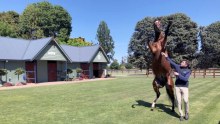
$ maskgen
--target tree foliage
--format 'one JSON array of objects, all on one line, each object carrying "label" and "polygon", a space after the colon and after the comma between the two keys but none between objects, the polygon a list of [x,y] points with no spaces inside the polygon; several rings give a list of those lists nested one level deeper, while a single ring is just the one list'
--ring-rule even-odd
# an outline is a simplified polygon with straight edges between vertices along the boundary
[{"label": "tree foliage", "polygon": [[134,66],[130,63],[126,63],[125,65],[126,69],[132,69],[133,67]]},{"label": "tree foliage", "polygon": [[75,46],[89,46],[93,45],[93,43],[85,41],[85,39],[81,37],[77,38],[70,38],[67,42],[68,45]]},{"label": "tree foliage", "polygon": [[113,61],[110,65],[110,69],[117,69],[118,71],[119,67],[119,64],[117,60],[116,59],[114,60]]},{"label": "tree foliage", "polygon": [[70,35],[71,29],[71,20],[72,20],[69,14],[63,7],[59,6],[54,6],[52,5],[48,2],[40,2],[38,3],[34,3],[29,5],[23,12],[19,19],[19,25],[21,30],[21,34],[22,38],[29,39],[34,38],[38,38],[54,36],[55,38],[57,35],[57,39],[61,42],[66,42],[68,39]]},{"label": "tree foliage", "polygon": [[17,37],[17,33],[14,27],[11,25],[5,22],[0,21],[0,36],[5,36],[6,37],[7,36],[16,38]]},{"label": "tree foliage", "polygon": [[128,62],[132,64],[138,68],[142,69],[144,68],[148,68],[150,67],[151,59],[151,54],[149,50],[147,48],[145,38],[148,37],[152,39],[153,37],[153,28],[152,23],[155,18],[147,17],[137,23],[135,28],[135,32],[134,32],[129,44],[128,49],[129,58],[128,56]]},{"label": "tree foliage", "polygon": [[7,11],[9,12],[4,12],[0,13],[0,36],[18,37],[19,33],[18,23],[19,19],[19,14],[13,11]]},{"label": "tree foliage", "polygon": [[135,30],[129,44],[128,48],[129,58],[129,62],[142,69],[143,68],[149,68],[151,63],[151,54],[146,44],[146,42],[151,41],[153,41],[154,37],[154,33],[153,24],[154,20],[158,18],[161,18],[161,22],[163,25],[163,29],[165,29],[169,21],[172,21],[173,23],[168,34],[167,45],[166,47],[169,53],[169,56],[175,60],[176,62],[180,62],[183,59],[187,59],[191,61],[195,61],[194,53],[196,52],[197,46],[197,34],[198,32],[196,23],[190,20],[190,18],[185,15],[181,13],[171,15],[162,17],[154,17],[156,18],[147,17],[137,23]]},{"label": "tree foliage", "polygon": [[213,23],[208,26],[203,28],[203,30],[201,30],[201,35],[200,33],[202,44],[201,55],[199,59],[199,67],[202,68],[219,67],[220,67],[220,34],[220,21]]},{"label": "tree foliage", "polygon": [[109,56],[109,59],[113,59],[114,53],[115,53],[114,50],[114,42],[112,36],[110,35],[110,31],[106,23],[107,22],[101,21],[97,30],[97,32],[96,36],[98,40],[100,45],[108,56]]},{"label": "tree foliage", "polygon": [[195,58],[195,56],[194,56],[197,49],[198,43],[197,37],[198,33],[198,28],[196,23],[194,22],[187,16],[184,14],[178,13],[169,16],[165,19],[170,20],[173,22],[172,26],[170,30],[170,35],[169,33],[168,39],[167,48],[171,57],[173,58],[178,62],[179,62],[183,59],[187,59],[189,60],[194,64]]}]

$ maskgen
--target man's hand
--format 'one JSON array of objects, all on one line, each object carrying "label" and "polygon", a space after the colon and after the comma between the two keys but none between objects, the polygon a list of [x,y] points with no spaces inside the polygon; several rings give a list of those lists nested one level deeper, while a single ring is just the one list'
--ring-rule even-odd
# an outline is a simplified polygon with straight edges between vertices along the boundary
[{"label": "man's hand", "polygon": [[177,76],[180,74],[178,72],[174,72],[174,75]]},{"label": "man's hand", "polygon": [[168,57],[168,54],[163,52],[160,53],[166,57]]}]

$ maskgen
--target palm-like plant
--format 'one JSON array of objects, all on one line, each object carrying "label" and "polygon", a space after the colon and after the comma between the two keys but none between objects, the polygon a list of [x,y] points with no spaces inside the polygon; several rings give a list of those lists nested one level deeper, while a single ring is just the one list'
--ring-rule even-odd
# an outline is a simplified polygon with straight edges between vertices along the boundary
[{"label": "palm-like plant", "polygon": [[16,75],[18,75],[18,79],[19,81],[19,76],[24,73],[25,73],[24,69],[22,68],[17,68],[14,73]]},{"label": "palm-like plant", "polygon": [[7,74],[7,70],[5,69],[0,69],[0,84],[2,81],[2,76],[6,75]]}]

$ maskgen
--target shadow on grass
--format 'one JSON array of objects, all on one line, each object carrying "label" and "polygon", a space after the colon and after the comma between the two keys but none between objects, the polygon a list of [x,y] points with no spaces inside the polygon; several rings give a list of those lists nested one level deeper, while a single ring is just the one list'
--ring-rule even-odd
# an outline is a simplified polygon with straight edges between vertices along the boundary
[{"label": "shadow on grass", "polygon": [[[173,106],[170,105],[158,104],[154,105],[157,107],[153,110],[158,110],[160,112],[165,112],[170,115],[174,117],[179,118],[179,115],[174,111],[173,113],[170,108]],[[136,100],[137,104],[134,104],[130,107],[135,108],[135,106],[143,106],[151,109],[151,103],[141,100]]]}]

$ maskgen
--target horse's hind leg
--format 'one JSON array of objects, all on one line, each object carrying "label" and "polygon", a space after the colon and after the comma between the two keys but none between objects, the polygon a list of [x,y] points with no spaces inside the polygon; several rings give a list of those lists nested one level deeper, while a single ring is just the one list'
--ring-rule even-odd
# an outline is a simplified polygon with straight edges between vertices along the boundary
[{"label": "horse's hind leg", "polygon": [[175,103],[174,90],[174,84],[171,76],[168,76],[168,84],[166,86],[166,90],[169,97],[172,103],[172,111],[174,112],[175,107]]},{"label": "horse's hind leg", "polygon": [[158,88],[157,83],[155,79],[154,78],[152,85],[153,83],[153,88],[156,93],[156,98],[153,102],[151,106],[151,110],[152,112],[155,107],[156,102],[160,96],[159,86]]}]

